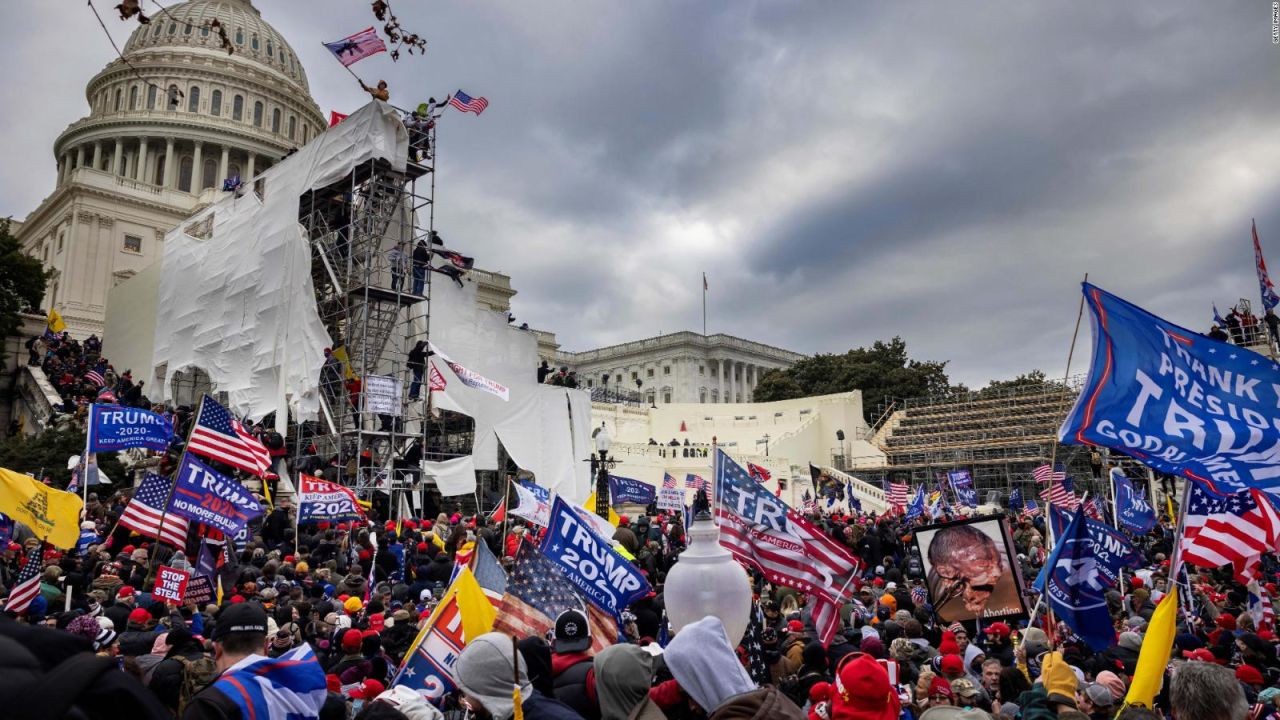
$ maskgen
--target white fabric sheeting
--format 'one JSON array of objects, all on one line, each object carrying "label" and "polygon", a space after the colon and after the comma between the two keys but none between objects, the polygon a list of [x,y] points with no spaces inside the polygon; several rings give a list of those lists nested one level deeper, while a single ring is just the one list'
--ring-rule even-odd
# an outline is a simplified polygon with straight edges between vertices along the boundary
[{"label": "white fabric sheeting", "polygon": [[463,456],[440,462],[428,461],[422,461],[422,468],[425,474],[433,478],[437,484],[441,495],[445,497],[474,494],[477,486],[474,462],[470,456]]},{"label": "white fabric sheeting", "polygon": [[[279,408],[280,368],[283,364],[285,388],[295,418],[314,419],[319,409],[318,383],[324,348],[332,344],[317,313],[310,274],[311,252],[308,239],[298,221],[300,197],[304,192],[329,185],[350,173],[358,164],[381,157],[399,171],[406,166],[408,136],[395,110],[375,100],[259,176],[264,182],[264,201],[253,192],[254,180],[246,179],[241,196],[228,195],[166,235],[158,299],[152,367],[161,399],[169,400],[173,389],[155,377],[154,368],[164,367],[170,379],[177,370],[202,367],[209,375],[216,390],[228,392],[232,411],[256,420]],[[185,229],[213,214],[212,236],[206,240],[187,235]]]}]

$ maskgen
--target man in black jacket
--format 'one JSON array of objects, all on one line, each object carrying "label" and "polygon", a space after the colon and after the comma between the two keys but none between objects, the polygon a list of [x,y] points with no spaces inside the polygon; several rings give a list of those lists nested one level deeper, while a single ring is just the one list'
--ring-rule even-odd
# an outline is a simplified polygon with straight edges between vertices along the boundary
[{"label": "man in black jacket", "polygon": [[151,675],[149,686],[165,706],[173,712],[177,712],[185,674],[183,661],[194,662],[205,657],[202,645],[194,639],[189,629],[183,627],[170,630],[164,641],[169,647],[163,660],[157,664]]}]

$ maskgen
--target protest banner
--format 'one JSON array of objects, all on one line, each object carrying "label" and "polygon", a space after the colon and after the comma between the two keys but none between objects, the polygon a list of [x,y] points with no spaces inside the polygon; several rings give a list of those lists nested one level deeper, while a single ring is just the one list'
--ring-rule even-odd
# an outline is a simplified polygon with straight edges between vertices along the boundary
[{"label": "protest banner", "polygon": [[359,520],[364,518],[364,513],[352,489],[335,483],[327,482],[306,474],[301,474],[299,480],[298,509],[298,523],[305,523],[319,521],[338,521]]},{"label": "protest banner", "polygon": [[680,511],[684,510],[684,501],[685,491],[677,488],[663,488],[657,491],[656,507],[661,510]]},{"label": "protest banner", "polygon": [[402,385],[394,376],[369,375],[364,378],[363,393],[366,411],[374,414],[389,415],[398,417],[401,413],[401,401]]},{"label": "protest banner", "polygon": [[182,603],[190,576],[189,572],[166,566],[160,566],[157,570],[155,585],[151,593],[156,599],[168,601],[178,604]]},{"label": "protest banner", "polygon": [[146,448],[163,452],[168,446],[173,436],[172,423],[162,415],[144,410],[114,405],[103,405],[93,404],[89,413],[87,446],[90,453],[112,452],[130,448]]},{"label": "protest banner", "polygon": [[609,489],[611,502],[614,506],[625,503],[632,503],[646,506],[655,501],[656,489],[651,485],[635,479],[612,475],[609,478]]},{"label": "protest banner", "polygon": [[248,521],[263,514],[263,507],[239,482],[218,472],[207,466],[190,454],[186,454],[177,474],[177,480],[168,508],[170,512],[217,529],[230,536],[235,536],[247,527]]},{"label": "protest banner", "polygon": [[629,605],[649,592],[650,586],[640,571],[612,549],[611,543],[580,518],[563,498],[557,496],[552,504],[547,532],[542,544],[543,553],[560,567],[566,578],[592,603],[616,617]]},{"label": "protest banner", "polygon": [[995,517],[983,517],[919,528],[914,535],[926,575],[926,585],[937,616],[946,623],[979,619],[1011,618],[1027,614],[1020,590],[1023,586],[1018,565],[1014,560],[1013,543],[1002,520]]},{"label": "protest banner", "polygon": [[196,603],[197,606],[202,607],[206,604],[214,601],[215,597],[215,591],[212,580],[208,576],[197,575],[189,578],[185,591],[185,595],[184,600],[190,600]]}]

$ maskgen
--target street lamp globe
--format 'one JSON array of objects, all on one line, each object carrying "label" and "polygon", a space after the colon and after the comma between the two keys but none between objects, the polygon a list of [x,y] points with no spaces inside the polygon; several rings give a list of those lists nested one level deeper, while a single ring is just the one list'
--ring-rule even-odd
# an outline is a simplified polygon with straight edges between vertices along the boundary
[{"label": "street lamp globe", "polygon": [[602,425],[595,436],[595,443],[597,451],[603,456],[608,453],[611,443],[611,439],[606,428]]},{"label": "street lamp globe", "polygon": [[683,627],[710,615],[720,618],[730,644],[736,647],[745,633],[749,620],[752,593],[747,573],[719,543],[719,529],[711,519],[694,519],[689,530],[689,545],[667,575],[664,593],[667,615],[673,632],[678,632]]}]

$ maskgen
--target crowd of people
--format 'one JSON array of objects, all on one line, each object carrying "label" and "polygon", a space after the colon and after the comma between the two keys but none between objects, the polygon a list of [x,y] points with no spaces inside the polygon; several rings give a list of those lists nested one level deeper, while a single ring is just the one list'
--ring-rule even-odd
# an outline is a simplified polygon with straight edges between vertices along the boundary
[{"label": "crowd of people", "polygon": [[40,367],[61,398],[63,404],[55,409],[61,412],[82,419],[91,403],[101,401],[132,407],[149,409],[152,404],[144,393],[145,380],[134,381],[130,369],[118,374],[114,367],[102,354],[102,341],[94,334],[80,342],[65,331],[61,333],[47,333],[29,338],[25,343],[28,354],[28,365]]},{"label": "crowd of people", "polygon": [[[283,498],[255,523],[247,543],[226,553],[221,601],[169,603],[155,599],[155,568],[196,563],[199,545],[193,531],[185,548],[173,548],[116,524],[128,500],[128,491],[88,495],[81,543],[75,551],[44,550],[38,596],[25,611],[0,613],[0,701],[23,698],[24,683],[67,683],[51,714],[35,709],[31,717],[248,718],[236,684],[253,681],[256,664],[308,646],[315,658],[295,661],[324,675],[313,715],[323,718],[512,718],[516,686],[525,719],[666,720],[769,718],[820,720],[983,718],[1113,718],[1124,702],[1151,614],[1168,587],[1174,528],[1167,519],[1134,543],[1147,563],[1106,595],[1116,641],[1106,652],[1092,653],[1063,623],[1023,617],[945,623],[930,602],[932,580],[912,537],[925,520],[863,513],[811,516],[821,529],[859,559],[862,572],[830,644],[819,643],[808,597],[792,588],[750,573],[759,627],[734,648],[717,618],[709,617],[670,634],[664,611],[664,579],[687,545],[680,514],[655,513],[621,517],[613,539],[646,575],[654,591],[625,610],[617,641],[595,653],[588,618],[577,609],[564,612],[545,636],[513,638],[493,632],[469,640],[452,669],[460,690],[435,706],[409,687],[394,685],[397,670],[453,577],[459,559],[483,542],[508,570],[522,543],[538,542],[541,529],[512,516],[500,523],[453,508],[432,518],[411,518],[398,525],[372,515],[367,522],[297,523],[292,503]],[[1274,625],[1259,625],[1248,611],[1247,592],[1226,570],[1191,570],[1194,612],[1180,621],[1173,656],[1154,709],[1127,707],[1121,717],[1199,720],[1279,718],[1280,666]],[[1048,558],[1043,517],[1008,517],[1022,578],[1028,582]],[[0,556],[0,583],[6,596],[41,542],[19,524]],[[301,699],[284,694],[269,701],[307,718]],[[1274,596],[1277,562],[1269,556],[1262,569]],[[65,682],[73,667],[96,667],[94,676]],[[110,662],[84,666],[94,656]]]},{"label": "crowd of people", "polygon": [[1215,309],[1215,321],[1207,335],[1213,339],[1241,346],[1250,346],[1270,342],[1280,346],[1280,318],[1273,309],[1267,309],[1261,320],[1246,308],[1233,306],[1225,318],[1218,318]]}]

